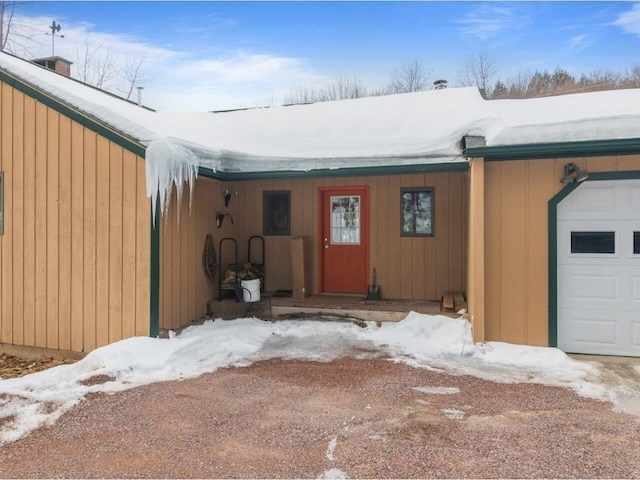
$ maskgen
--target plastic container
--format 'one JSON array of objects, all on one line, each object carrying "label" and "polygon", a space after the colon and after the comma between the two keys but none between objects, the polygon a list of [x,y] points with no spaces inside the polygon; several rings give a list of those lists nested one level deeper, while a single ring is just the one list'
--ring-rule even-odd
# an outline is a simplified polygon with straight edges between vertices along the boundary
[{"label": "plastic container", "polygon": [[255,302],[260,301],[260,279],[253,279],[251,280],[242,280],[241,284],[243,291],[243,298],[244,302]]}]

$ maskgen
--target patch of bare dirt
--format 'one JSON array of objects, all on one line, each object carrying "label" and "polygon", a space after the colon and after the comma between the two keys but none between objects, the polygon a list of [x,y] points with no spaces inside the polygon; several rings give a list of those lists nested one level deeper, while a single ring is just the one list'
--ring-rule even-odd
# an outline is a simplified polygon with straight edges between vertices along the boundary
[{"label": "patch of bare dirt", "polygon": [[640,477],[640,430],[637,417],[612,411],[610,404],[579,397],[567,389],[530,384],[499,384],[467,376],[455,376],[397,364],[381,359],[358,360],[346,358],[328,363],[270,360],[242,368],[225,369],[190,380],[158,383],[114,394],[93,394],[50,427],[40,429],[22,440],[0,447],[0,477],[15,478],[316,478],[327,472],[341,472],[349,478],[632,478]]},{"label": "patch of bare dirt", "polygon": [[4,353],[0,355],[0,379],[5,379],[19,377],[47,369],[58,365],[75,363],[77,361],[72,359],[59,360],[52,357],[42,356],[38,358],[23,358],[10,355]]}]

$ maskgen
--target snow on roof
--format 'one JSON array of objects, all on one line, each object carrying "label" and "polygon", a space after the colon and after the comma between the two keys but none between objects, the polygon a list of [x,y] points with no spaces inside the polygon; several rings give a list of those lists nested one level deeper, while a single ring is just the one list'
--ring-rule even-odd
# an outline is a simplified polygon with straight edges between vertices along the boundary
[{"label": "snow on roof", "polygon": [[457,88],[302,105],[284,106],[215,113],[182,113],[156,112],[5,53],[0,53],[0,68],[22,79],[147,146],[146,154],[148,195],[154,196],[160,188],[162,197],[179,181],[192,182],[200,166],[223,172],[305,171],[319,169],[463,162],[461,139],[465,135],[484,136],[488,146],[631,138],[640,138],[640,89],[610,91],[521,100],[484,100],[476,88]]}]

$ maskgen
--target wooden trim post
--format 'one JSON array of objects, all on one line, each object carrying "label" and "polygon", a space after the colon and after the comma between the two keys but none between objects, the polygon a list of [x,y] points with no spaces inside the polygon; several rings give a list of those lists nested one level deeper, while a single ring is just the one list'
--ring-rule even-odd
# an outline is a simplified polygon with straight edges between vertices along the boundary
[{"label": "wooden trim post", "polygon": [[469,158],[470,168],[469,195],[469,211],[468,245],[467,292],[468,313],[472,325],[474,342],[480,342],[485,340],[485,250],[484,220],[485,202],[484,187],[485,183],[484,176],[484,158],[479,158]]}]

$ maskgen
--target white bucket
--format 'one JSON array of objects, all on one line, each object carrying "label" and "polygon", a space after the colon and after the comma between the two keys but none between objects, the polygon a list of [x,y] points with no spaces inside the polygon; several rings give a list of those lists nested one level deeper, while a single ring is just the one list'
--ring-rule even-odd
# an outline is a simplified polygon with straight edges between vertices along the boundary
[{"label": "white bucket", "polygon": [[260,301],[260,279],[253,279],[251,280],[242,280],[241,284],[243,291],[243,298],[244,302],[255,302]]}]

